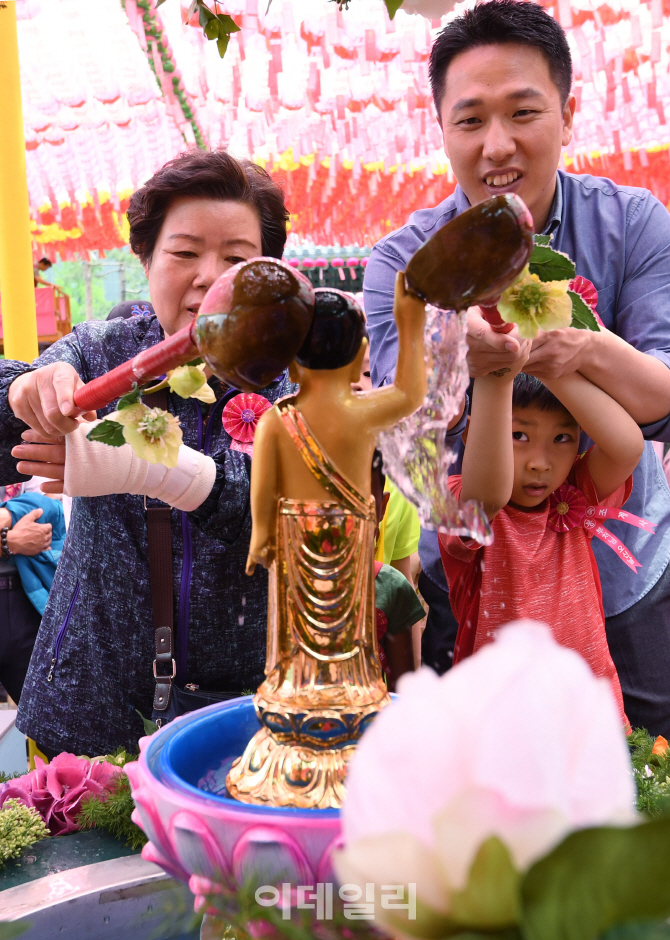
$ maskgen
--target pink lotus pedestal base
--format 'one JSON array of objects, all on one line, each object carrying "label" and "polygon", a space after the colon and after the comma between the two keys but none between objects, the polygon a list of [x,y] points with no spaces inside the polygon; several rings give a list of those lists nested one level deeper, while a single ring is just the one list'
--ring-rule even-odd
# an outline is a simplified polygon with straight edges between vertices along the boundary
[{"label": "pink lotus pedestal base", "polygon": [[189,883],[196,897],[196,909],[223,916],[237,886],[256,887],[289,883],[293,888],[335,882],[331,859],[340,842],[340,815],[338,810],[305,810],[255,806],[239,803],[228,796],[224,786],[227,771],[260,727],[250,696],[216,704],[177,719],[155,735],[141,739],[139,762],[125,766],[136,807],[133,818],[150,839],[142,853],[145,859],[157,863],[176,878]]}]

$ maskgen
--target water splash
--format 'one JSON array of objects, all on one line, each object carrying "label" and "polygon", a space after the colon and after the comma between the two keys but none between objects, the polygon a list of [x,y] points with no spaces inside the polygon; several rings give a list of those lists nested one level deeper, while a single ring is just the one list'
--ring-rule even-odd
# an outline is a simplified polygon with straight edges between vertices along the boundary
[{"label": "water splash", "polygon": [[472,537],[485,546],[493,542],[490,524],[480,504],[472,500],[460,506],[446,485],[449,469],[455,458],[453,450],[446,442],[447,425],[458,412],[469,382],[467,364],[466,315],[427,305],[425,333],[428,390],[422,407],[379,437],[385,471],[404,496],[416,507],[422,526],[448,534]]}]

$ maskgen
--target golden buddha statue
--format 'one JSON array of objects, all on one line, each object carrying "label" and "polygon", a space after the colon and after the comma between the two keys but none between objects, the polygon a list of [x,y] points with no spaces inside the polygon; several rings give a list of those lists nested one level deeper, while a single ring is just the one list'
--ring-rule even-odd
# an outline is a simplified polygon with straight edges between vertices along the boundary
[{"label": "golden buddha statue", "polygon": [[374,591],[374,536],[376,521],[370,471],[377,434],[421,406],[426,388],[423,335],[425,303],[406,290],[403,272],[396,277],[394,314],[398,330],[399,346],[395,384],[365,392],[352,392],[351,383],[358,381],[367,344],[364,316],[351,297],[334,290],[316,291],[315,315],[307,338],[290,367],[290,378],[301,386],[297,395],[280,401],[262,416],[256,431],[251,483],[252,531],[247,568],[250,575],[258,563],[270,569],[266,678],[253,699],[262,726],[228,774],[227,786],[231,795],[242,802],[311,808],[339,807],[343,801],[347,762],[364,728],[390,700],[377,655]]}]

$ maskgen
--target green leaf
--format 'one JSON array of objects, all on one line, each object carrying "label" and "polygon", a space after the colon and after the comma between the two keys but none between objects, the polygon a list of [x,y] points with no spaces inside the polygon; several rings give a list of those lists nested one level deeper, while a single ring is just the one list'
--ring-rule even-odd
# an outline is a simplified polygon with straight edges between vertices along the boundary
[{"label": "green leaf", "polygon": [[204,29],[208,22],[213,18],[215,18],[214,14],[201,2],[199,2],[198,5],[199,22],[204,31]]},{"label": "green leaf", "polygon": [[572,316],[571,327],[596,331],[600,331],[600,328],[591,309],[577,292],[571,291],[567,291],[572,301]]},{"label": "green leaf", "polygon": [[567,280],[574,278],[576,269],[574,264],[567,255],[556,251],[548,246],[536,245],[533,250],[530,259],[529,266],[531,274],[537,274],[542,281]]},{"label": "green leaf", "polygon": [[145,734],[149,736],[155,733],[158,729],[157,723],[149,719],[145,718],[139,710],[135,709],[136,713],[139,715],[142,720],[144,727]]},{"label": "green leaf", "polygon": [[218,21],[220,25],[220,30],[229,34],[240,31],[240,27],[235,22],[229,14],[218,14]]},{"label": "green leaf", "polygon": [[122,447],[126,442],[123,433],[123,426],[118,422],[106,418],[92,429],[87,435],[87,439],[91,441],[97,441],[113,447]]},{"label": "green leaf", "polygon": [[540,246],[550,246],[552,236],[548,235],[534,234],[534,244]]},{"label": "green leaf", "polygon": [[395,14],[398,10],[402,6],[403,0],[384,0],[388,13],[390,19],[393,20]]},{"label": "green leaf", "polygon": [[220,57],[220,58],[224,58],[225,54],[227,50],[230,38],[229,34],[224,33],[223,35],[220,35],[217,41],[217,47]]},{"label": "green leaf", "polygon": [[202,364],[203,363],[203,359],[199,357],[199,358],[194,359],[186,363],[186,365],[195,367]]},{"label": "green leaf", "polygon": [[165,2],[167,1],[165,0],[156,0],[156,8],[157,8]]},{"label": "green leaf", "polygon": [[141,397],[142,391],[135,382],[132,390],[126,395],[120,398],[118,405],[118,410],[124,409],[141,402]]},{"label": "green leaf", "polygon": [[628,828],[607,827],[587,829],[572,833],[557,848],[530,868],[522,883],[522,931],[526,940],[592,940],[611,928],[627,922],[668,917],[670,911],[670,817],[656,819]]},{"label": "green leaf", "polygon": [[17,938],[27,931],[31,925],[23,919],[21,922],[13,923],[6,923],[0,924],[0,940],[13,940]]},{"label": "green leaf", "polygon": [[450,917],[463,926],[484,929],[496,929],[507,928],[519,923],[521,914],[520,903],[520,876],[514,866],[509,850],[498,837],[492,836],[481,845],[470,870],[467,886],[463,891],[452,893],[450,901]]},{"label": "green leaf", "polygon": [[213,40],[218,39],[219,35],[219,23],[218,18],[214,17],[207,22],[204,28],[205,35],[208,40]]}]

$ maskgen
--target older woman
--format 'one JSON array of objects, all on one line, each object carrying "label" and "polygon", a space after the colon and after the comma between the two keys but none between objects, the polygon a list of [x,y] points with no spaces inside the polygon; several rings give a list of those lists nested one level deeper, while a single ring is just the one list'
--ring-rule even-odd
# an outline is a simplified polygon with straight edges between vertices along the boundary
[{"label": "older woman", "polygon": [[[176,685],[233,693],[255,688],[263,678],[267,595],[266,574],[260,570],[250,579],[243,574],[250,536],[249,489],[250,462],[246,454],[230,448],[231,439],[222,426],[222,409],[237,392],[210,378],[217,400],[212,406],[169,394],[168,409],[179,417],[191,466],[204,468],[199,485],[186,501],[162,496],[171,503],[172,577],[150,579],[147,509],[166,504],[111,487],[108,494],[75,499],[69,532],[24,686],[17,723],[46,752],[105,753],[120,746],[134,747],[144,728],[138,712],[149,717],[159,697],[151,666],[168,679],[176,669]],[[32,363],[4,362],[0,374],[0,479],[20,480],[11,452],[22,459],[21,470],[33,473],[37,444],[19,444],[26,425],[51,438],[70,433],[77,425],[73,395],[77,388],[177,331],[195,317],[208,287],[230,266],[258,255],[281,257],[285,243],[287,214],[281,191],[260,167],[235,160],[224,152],[188,152],[167,163],[132,198],[128,212],[131,247],[143,262],[156,315],[81,324]],[[171,607],[176,634],[172,657],[155,655],[161,641],[154,629]],[[272,402],[293,389],[284,374],[259,393]]]}]

